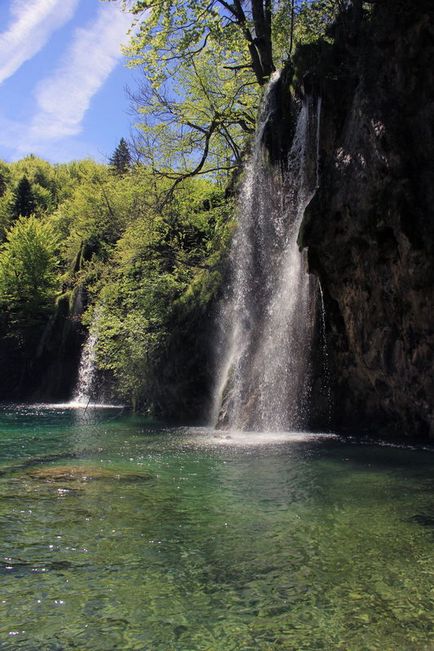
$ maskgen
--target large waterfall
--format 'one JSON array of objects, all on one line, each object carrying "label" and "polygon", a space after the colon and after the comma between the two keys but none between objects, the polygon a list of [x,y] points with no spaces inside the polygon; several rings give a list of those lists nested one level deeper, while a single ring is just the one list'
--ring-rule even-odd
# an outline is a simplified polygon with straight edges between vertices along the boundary
[{"label": "large waterfall", "polygon": [[240,193],[238,211],[238,228],[233,240],[230,257],[232,279],[220,316],[221,341],[214,404],[214,423],[233,429],[268,431],[284,431],[302,428],[307,418],[310,387],[310,351],[314,325],[317,294],[316,280],[307,273],[305,255],[298,250],[297,239],[304,212],[318,185],[318,150],[321,103],[317,98],[306,98],[301,106],[292,146],[285,170],[271,166],[263,140],[264,132],[275,109],[277,72],[271,80],[265,95],[252,152]]}]

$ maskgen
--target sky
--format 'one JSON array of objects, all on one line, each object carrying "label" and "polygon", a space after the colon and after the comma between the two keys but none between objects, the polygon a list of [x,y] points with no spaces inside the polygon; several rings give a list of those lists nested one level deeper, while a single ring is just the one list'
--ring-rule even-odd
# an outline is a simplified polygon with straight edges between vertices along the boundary
[{"label": "sky", "polygon": [[94,0],[0,0],[0,159],[11,161],[32,153],[53,162],[64,162],[89,156],[105,163],[123,136],[128,138],[133,120],[125,87],[134,88],[137,73],[126,67],[126,61],[121,52],[121,44],[127,43],[131,17],[122,13],[117,3]]}]

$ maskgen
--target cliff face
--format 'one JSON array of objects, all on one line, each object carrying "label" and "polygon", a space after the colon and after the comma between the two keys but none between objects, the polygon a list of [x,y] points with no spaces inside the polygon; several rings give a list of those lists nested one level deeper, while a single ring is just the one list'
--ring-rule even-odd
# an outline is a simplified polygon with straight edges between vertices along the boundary
[{"label": "cliff face", "polygon": [[321,180],[319,190],[307,209],[299,240],[301,246],[308,247],[310,268],[320,279],[324,294],[331,381],[334,397],[334,426],[340,429],[419,438],[434,437],[434,83],[434,5],[426,1],[378,0],[369,18],[365,18],[356,37],[348,38],[347,46],[335,45],[347,59],[346,75],[322,74],[319,82],[322,104],[320,155]]}]

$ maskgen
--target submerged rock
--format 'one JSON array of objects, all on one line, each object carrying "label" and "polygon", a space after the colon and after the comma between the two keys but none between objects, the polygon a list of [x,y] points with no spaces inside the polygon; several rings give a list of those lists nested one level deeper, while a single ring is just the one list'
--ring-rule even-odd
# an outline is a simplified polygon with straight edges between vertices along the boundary
[{"label": "submerged rock", "polygon": [[83,466],[45,466],[29,470],[26,474],[30,479],[48,482],[85,482],[99,480],[113,480],[133,482],[149,480],[151,476],[147,473],[136,473],[129,471],[123,471],[119,472],[105,467],[93,466]]}]

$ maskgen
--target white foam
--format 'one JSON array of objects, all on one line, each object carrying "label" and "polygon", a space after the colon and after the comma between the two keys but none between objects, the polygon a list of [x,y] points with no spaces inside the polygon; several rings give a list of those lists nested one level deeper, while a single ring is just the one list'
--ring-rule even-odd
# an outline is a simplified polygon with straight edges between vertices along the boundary
[{"label": "white foam", "polygon": [[189,430],[193,433],[197,430],[197,434],[191,439],[191,442],[213,446],[237,446],[241,447],[254,446],[261,446],[304,442],[308,441],[312,442],[338,438],[337,435],[329,433],[316,433],[299,431],[289,432],[262,432],[229,430],[227,431],[223,430],[192,428]]},{"label": "white foam", "polygon": [[74,401],[74,400],[64,403],[44,403],[30,404],[25,407],[32,408],[41,410],[75,410],[98,409],[123,409],[125,405],[113,404],[99,403]]}]

